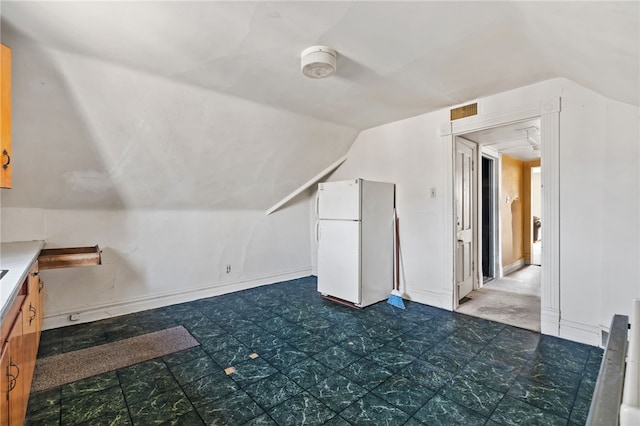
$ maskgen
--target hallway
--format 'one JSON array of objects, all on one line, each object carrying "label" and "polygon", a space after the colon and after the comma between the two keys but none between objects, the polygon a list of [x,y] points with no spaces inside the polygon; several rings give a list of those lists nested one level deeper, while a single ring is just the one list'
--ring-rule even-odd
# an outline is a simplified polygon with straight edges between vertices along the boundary
[{"label": "hallway", "polygon": [[470,293],[463,301],[457,310],[457,312],[514,326],[538,332],[540,331],[540,287],[541,267],[537,265],[528,265],[504,277],[486,282],[483,287]]}]

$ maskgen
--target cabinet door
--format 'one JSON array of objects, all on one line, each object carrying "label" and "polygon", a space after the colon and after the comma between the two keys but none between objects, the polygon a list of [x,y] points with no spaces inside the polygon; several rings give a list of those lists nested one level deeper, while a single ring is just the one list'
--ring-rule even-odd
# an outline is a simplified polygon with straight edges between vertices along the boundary
[{"label": "cabinet door", "polygon": [[31,303],[32,307],[28,307],[29,312],[28,316],[30,324],[35,327],[36,337],[36,347],[39,342],[39,338],[42,330],[43,316],[42,310],[43,304],[43,284],[40,279],[38,261],[36,261],[29,272],[28,279],[28,293],[31,301],[24,303]]},{"label": "cabinet door", "polygon": [[22,311],[17,314],[14,324],[7,337],[7,342],[5,345],[0,362],[0,423],[2,426],[7,425],[22,425],[25,417],[28,389],[25,389],[23,367],[23,354],[22,331],[23,322]]},{"label": "cabinet door", "polygon": [[7,372],[10,372],[9,365],[10,356],[9,351],[9,344],[3,344],[2,353],[0,357],[0,425],[5,426],[9,424],[9,391],[10,381]]},{"label": "cabinet door", "polygon": [[44,308],[44,283],[41,279],[39,271],[39,266],[38,261],[36,261],[30,273],[30,290],[33,289],[36,308],[36,324],[37,328],[36,347],[39,347],[40,337],[42,330],[44,314],[43,310]]},{"label": "cabinet door", "polygon": [[[22,343],[23,348],[20,369],[24,385],[28,391],[30,388],[31,382],[34,372],[38,348],[38,332],[37,309],[37,302],[38,294],[36,289],[29,285],[29,293],[26,298],[21,309],[23,322]],[[29,279],[31,282],[31,273]]]},{"label": "cabinet door", "polygon": [[5,188],[11,188],[12,183],[11,174],[13,165],[11,161],[11,50],[0,43],[0,187]]}]

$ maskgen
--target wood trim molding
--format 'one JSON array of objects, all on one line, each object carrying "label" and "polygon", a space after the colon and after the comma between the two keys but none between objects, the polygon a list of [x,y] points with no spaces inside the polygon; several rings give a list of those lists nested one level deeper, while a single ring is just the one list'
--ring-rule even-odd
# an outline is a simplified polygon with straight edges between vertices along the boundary
[{"label": "wood trim molding", "polygon": [[[198,288],[181,291],[169,292],[107,303],[93,306],[88,309],[67,310],[54,312],[48,312],[44,319],[43,330],[57,328],[69,325],[95,321],[146,310],[158,308],[169,305],[187,302],[209,297],[221,295],[231,292],[244,290],[260,286],[279,282],[307,277],[311,275],[311,268],[302,269],[276,273],[268,276],[214,283]],[[70,315],[76,315],[77,320],[71,322]]]},{"label": "wood trim molding", "polygon": [[541,157],[542,203],[542,215],[545,224],[542,228],[542,239],[543,243],[541,279],[541,308],[545,315],[546,321],[541,323],[541,330],[543,334],[559,335],[560,331],[560,193],[559,171],[560,157],[559,144],[560,140],[559,123],[559,99],[557,103],[546,102],[544,110],[549,112],[541,115]]},{"label": "wood trim molding", "polygon": [[511,123],[541,116],[541,115],[559,111],[560,102],[559,98],[551,98],[531,104],[507,110],[498,111],[488,114],[482,114],[444,123],[440,127],[440,135],[445,136],[451,134],[460,134],[487,128],[495,127]]},{"label": "wood trim molding", "polygon": [[558,335],[563,338],[579,342],[590,345],[597,346],[601,346],[601,330],[599,326],[594,326],[578,322],[561,319],[559,328],[560,330]]},{"label": "wood trim molding", "polygon": [[[559,224],[560,220],[559,175],[560,158],[559,154],[561,97],[551,97],[532,104],[518,106],[508,109],[447,122],[440,125],[440,135],[443,142],[453,146],[456,135],[539,117],[541,121],[541,147],[542,179],[543,189],[542,193],[543,215],[546,224],[542,228],[542,238],[544,242],[542,262],[541,305],[541,332],[544,334],[560,336],[560,229]],[[449,193],[449,209],[453,209],[453,194]],[[453,239],[448,248],[454,257]],[[453,235],[453,225],[447,224],[448,230]],[[451,289],[456,285],[452,273]],[[449,263],[454,268],[455,260],[453,256]],[[455,299],[452,306],[457,306]],[[453,217],[452,210],[449,215]]]},{"label": "wood trim molding", "polygon": [[348,153],[337,160],[298,188],[266,211],[266,215],[269,215],[278,210],[290,201],[301,193],[309,188],[330,173],[337,169],[340,165],[346,161]]}]

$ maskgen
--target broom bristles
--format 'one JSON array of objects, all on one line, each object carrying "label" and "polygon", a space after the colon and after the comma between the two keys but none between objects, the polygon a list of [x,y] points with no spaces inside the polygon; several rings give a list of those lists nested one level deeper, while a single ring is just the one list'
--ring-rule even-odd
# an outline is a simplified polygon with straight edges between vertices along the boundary
[{"label": "broom bristles", "polygon": [[387,303],[393,306],[401,309],[405,309],[405,306],[402,298],[399,291],[395,289],[394,289],[388,299]]}]

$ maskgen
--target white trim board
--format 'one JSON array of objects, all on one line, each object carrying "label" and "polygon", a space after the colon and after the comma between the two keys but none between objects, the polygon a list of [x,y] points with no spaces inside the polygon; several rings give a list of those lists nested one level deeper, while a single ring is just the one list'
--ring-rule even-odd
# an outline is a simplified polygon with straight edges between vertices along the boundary
[{"label": "white trim board", "polygon": [[266,215],[269,215],[279,209],[298,195],[316,183],[321,179],[339,167],[347,158],[347,153],[308,181],[302,185],[266,211]]},{"label": "white trim board", "polygon": [[480,115],[481,102],[478,102],[479,114],[477,115],[445,123],[440,128],[440,132],[441,136],[461,134],[467,133],[478,130],[501,126],[507,124],[541,116],[547,114],[556,113],[560,112],[560,98],[552,98],[542,101],[523,106],[508,109],[488,114]]},{"label": "white trim board", "polygon": [[586,344],[596,346],[601,346],[601,328],[598,326],[594,326],[564,319],[560,319],[559,337]]},{"label": "white trim board", "polygon": [[[544,165],[542,171],[542,195],[543,215],[547,224],[542,230],[542,240],[546,242],[543,250],[541,284],[541,333],[558,336],[560,332],[560,268],[559,261],[560,241],[559,168],[560,164],[559,151],[561,98],[556,97],[525,105],[521,105],[490,113],[447,122],[440,126],[441,139],[447,146],[449,156],[455,143],[455,136],[457,135],[539,117],[541,125],[541,160]],[[445,232],[451,236],[447,249],[451,256],[449,263],[451,270],[451,289],[455,287],[455,231],[453,221],[446,224]],[[454,217],[454,203],[452,187],[446,194],[448,198],[446,204],[449,211],[444,214],[448,217]],[[451,303],[452,307],[458,306],[453,297]],[[452,177],[454,171],[449,171]]]},{"label": "white trim board", "polygon": [[402,297],[407,300],[451,311],[451,306],[442,302],[450,300],[451,296],[449,293],[441,293],[413,288],[406,286]]},{"label": "white trim board", "polygon": [[[284,281],[307,277],[311,275],[311,268],[297,270],[279,273],[264,277],[218,283],[186,291],[181,291],[155,295],[100,305],[87,310],[75,310],[60,312],[56,312],[46,315],[44,319],[43,330],[51,329],[115,317],[151,309],[159,308],[175,304],[188,302],[204,298],[211,297]],[[73,321],[69,320],[71,315],[76,315],[78,319]]]}]

